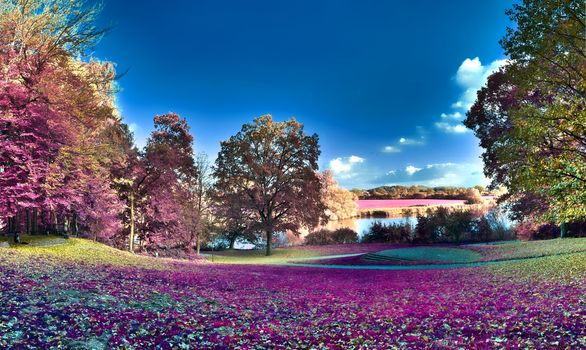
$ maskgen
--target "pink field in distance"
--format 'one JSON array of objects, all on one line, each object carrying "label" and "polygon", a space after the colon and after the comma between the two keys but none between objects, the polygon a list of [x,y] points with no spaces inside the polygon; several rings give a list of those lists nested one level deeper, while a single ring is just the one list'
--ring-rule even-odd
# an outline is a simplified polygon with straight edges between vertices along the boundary
[{"label": "pink field in distance", "polygon": [[402,207],[421,206],[444,205],[446,206],[464,204],[466,200],[453,200],[431,199],[394,199],[390,200],[358,200],[358,209],[372,209],[397,208]]}]

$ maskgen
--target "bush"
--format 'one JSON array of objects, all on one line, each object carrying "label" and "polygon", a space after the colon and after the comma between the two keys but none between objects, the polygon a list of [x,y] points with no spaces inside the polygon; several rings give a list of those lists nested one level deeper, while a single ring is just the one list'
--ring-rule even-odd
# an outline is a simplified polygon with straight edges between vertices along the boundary
[{"label": "bush", "polygon": [[463,211],[459,210],[453,211],[449,211],[447,208],[441,207],[434,211],[428,211],[426,215],[417,215],[418,222],[415,228],[415,234],[414,241],[418,243],[452,242],[457,244],[463,241],[488,241],[501,240],[513,238],[513,232],[509,228],[502,212],[497,209],[493,209],[485,214],[479,212],[467,210]]},{"label": "bush", "polygon": [[310,245],[324,245],[331,244],[333,243],[331,239],[331,231],[326,229],[322,229],[309,233],[305,238],[305,244]]},{"label": "bush", "polygon": [[354,230],[347,228],[341,228],[334,231],[323,229],[312,232],[305,237],[305,244],[310,245],[317,245],[340,244],[347,244],[356,243],[358,235]]},{"label": "bush", "polygon": [[466,201],[465,203],[468,204],[482,204],[484,201],[479,190],[476,188],[471,188],[467,190],[465,197]]},{"label": "bush", "polygon": [[341,244],[347,244],[356,243],[358,240],[358,233],[353,230],[349,228],[341,228],[331,232],[331,239],[334,243]]},{"label": "bush", "polygon": [[410,223],[396,223],[384,224],[376,220],[371,226],[366,234],[362,237],[361,242],[364,243],[392,243],[411,242],[412,240],[413,229]]}]

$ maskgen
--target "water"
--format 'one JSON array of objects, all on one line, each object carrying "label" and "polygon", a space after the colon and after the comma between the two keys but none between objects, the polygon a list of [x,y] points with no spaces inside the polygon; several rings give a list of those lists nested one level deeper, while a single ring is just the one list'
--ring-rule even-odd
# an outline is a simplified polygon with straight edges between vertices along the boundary
[{"label": "water", "polygon": [[335,230],[341,228],[349,228],[353,230],[358,233],[359,238],[363,236],[368,230],[374,222],[379,222],[383,224],[400,224],[409,223],[414,226],[417,222],[417,217],[399,217],[397,218],[358,218],[346,219],[338,221],[332,221],[323,227],[330,230]]}]

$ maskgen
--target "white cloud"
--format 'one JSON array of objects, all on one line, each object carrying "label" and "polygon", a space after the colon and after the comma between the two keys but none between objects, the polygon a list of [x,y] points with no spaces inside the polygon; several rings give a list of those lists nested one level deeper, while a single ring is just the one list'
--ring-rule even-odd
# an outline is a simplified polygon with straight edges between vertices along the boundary
[{"label": "white cloud", "polygon": [[425,140],[424,137],[421,137],[417,139],[411,138],[405,138],[403,137],[399,139],[399,144],[404,145],[423,145],[425,144]]},{"label": "white cloud", "polygon": [[462,62],[457,71],[455,78],[457,83],[463,90],[458,101],[451,104],[451,108],[457,110],[455,113],[441,113],[441,122],[434,123],[436,127],[441,130],[448,133],[465,133],[467,129],[459,122],[464,118],[464,113],[470,109],[476,99],[477,92],[481,87],[485,85],[488,77],[507,63],[507,60],[496,60],[487,65],[483,65],[478,56],[472,59],[467,58]]},{"label": "white cloud", "polygon": [[421,168],[417,168],[411,165],[410,165],[405,168],[405,172],[410,175],[412,175],[421,170]]},{"label": "white cloud", "polygon": [[383,152],[386,153],[397,153],[401,152],[401,149],[397,147],[393,146],[386,146],[383,148]]},{"label": "white cloud", "polygon": [[392,170],[387,172],[386,175],[376,181],[381,184],[388,185],[398,184],[409,185],[444,186],[471,186],[479,184],[486,184],[489,180],[485,178],[482,171],[483,167],[482,162],[474,163],[444,163],[428,164],[424,167],[420,168],[410,165],[401,170]]},{"label": "white cloud", "polygon": [[360,157],[352,155],[352,156],[349,157],[348,161],[353,164],[354,163],[363,163],[364,161],[364,159]]},{"label": "white cloud", "polygon": [[484,86],[489,76],[507,63],[507,60],[496,60],[485,66],[481,64],[480,58],[476,57],[473,59],[466,58],[459,67],[456,76],[456,81],[464,90],[459,101],[455,102],[451,107],[461,109],[465,111],[469,110],[476,98],[476,94],[479,89]]},{"label": "white cloud", "polygon": [[341,157],[330,160],[329,165],[330,170],[335,174],[348,173],[350,172],[355,164],[363,163],[364,159],[360,157],[353,155],[345,158]]},{"label": "white cloud", "polygon": [[464,116],[462,113],[458,112],[454,112],[449,114],[443,113],[440,115],[442,119],[453,120],[462,120]]},{"label": "white cloud", "polygon": [[436,122],[435,125],[437,128],[445,132],[450,133],[465,133],[469,131],[463,124],[455,124],[453,125],[449,123],[445,122]]},{"label": "white cloud", "polygon": [[451,108],[455,109],[462,108],[463,106],[463,105],[462,101],[458,101],[454,103],[451,106]]}]

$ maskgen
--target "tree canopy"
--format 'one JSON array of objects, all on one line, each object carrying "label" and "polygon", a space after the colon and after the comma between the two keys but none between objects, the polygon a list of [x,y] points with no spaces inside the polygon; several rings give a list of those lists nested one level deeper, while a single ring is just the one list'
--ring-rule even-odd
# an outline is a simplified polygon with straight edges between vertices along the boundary
[{"label": "tree canopy", "polygon": [[586,219],[586,119],[585,99],[586,95],[586,15],[583,1],[526,0],[506,12],[516,24],[516,28],[509,28],[501,43],[510,60],[502,70],[489,77],[487,85],[479,91],[477,100],[467,115],[465,125],[474,131],[484,149],[485,174],[493,179],[493,185],[503,185],[507,187],[514,208],[532,208],[535,215],[559,224]]},{"label": "tree canopy", "polygon": [[323,216],[324,210],[320,195],[321,184],[317,174],[318,167],[317,162],[320,153],[317,134],[307,135],[303,129],[303,125],[293,119],[282,122],[275,122],[269,114],[255,119],[252,123],[243,125],[241,131],[226,141],[221,142],[221,148],[216,163],[214,174],[218,191],[224,203],[238,202],[249,219],[247,229],[256,232],[264,232],[266,236],[266,253],[270,256],[273,233],[289,230],[297,233],[302,226],[312,227],[317,225]]}]

